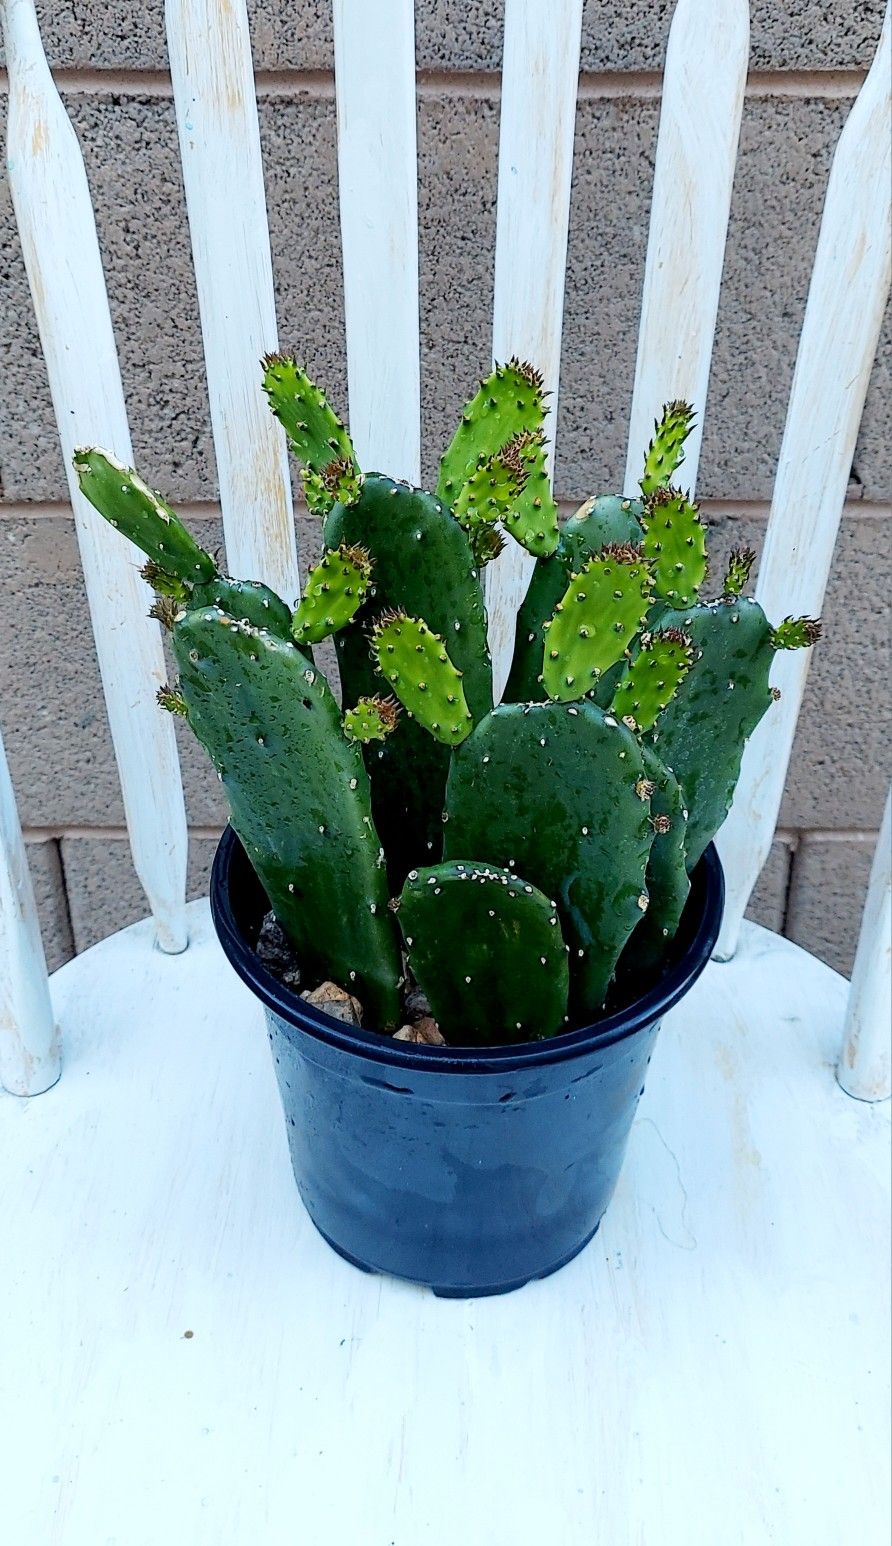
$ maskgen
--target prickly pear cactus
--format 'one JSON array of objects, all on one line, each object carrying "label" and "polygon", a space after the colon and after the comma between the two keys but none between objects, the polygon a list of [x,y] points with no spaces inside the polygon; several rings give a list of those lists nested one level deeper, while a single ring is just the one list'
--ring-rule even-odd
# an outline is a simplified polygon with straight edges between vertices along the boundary
[{"label": "prickly pear cactus", "polygon": [[413,976],[430,1003],[432,1013],[448,1042],[457,1045],[501,1044],[545,1038],[566,1027],[569,978],[568,957],[555,906],[542,892],[512,872],[482,863],[455,861],[410,872],[401,894],[398,915]]},{"label": "prickly pear cactus", "polygon": [[292,358],[277,354],[265,356],[263,384],[271,410],[284,428],[292,450],[302,465],[302,480],[308,508],[324,515],[336,501],[350,503],[359,496],[361,476],[349,434],[322,392]]},{"label": "prickly pear cactus", "polygon": [[465,488],[482,468],[498,457],[520,486],[513,507],[500,514],[509,533],[533,554],[544,557],[558,545],[557,510],[546,471],[543,427],[547,408],[541,375],[532,367],[515,359],[497,368],[482,382],[478,393],[466,404],[454,436],[441,461],[436,493],[449,507],[461,506],[466,498]]},{"label": "prickly pear cactus", "polygon": [[380,670],[410,716],[416,719],[438,741],[450,747],[461,743],[471,731],[473,720],[464,695],[461,677],[448,655],[442,638],[431,631],[423,620],[411,618],[403,613],[388,613],[378,620],[372,630],[372,652]]},{"label": "prickly pear cactus", "polygon": [[518,614],[513,660],[505,692],[505,701],[541,701],[547,696],[542,681],[544,631],[574,574],[606,546],[637,546],[642,540],[641,518],[644,512],[642,502],[617,495],[603,495],[588,500],[566,523],[555,551],[549,558],[538,561],[532,574],[526,596]]},{"label": "prickly pear cactus", "polygon": [[[424,617],[430,629],[448,642],[449,657],[462,675],[462,686],[469,709],[476,721],[492,706],[492,676],[486,636],[486,617],[479,570],[465,533],[439,498],[383,476],[371,474],[365,476],[359,500],[352,506],[335,505],[325,523],[324,538],[329,547],[362,545],[370,552],[376,594],[359,611],[350,625],[335,635],[345,705],[379,692],[384,684],[370,653],[369,631],[379,614],[391,610]],[[373,813],[387,853],[392,886],[397,891],[410,868],[439,859],[442,841],[442,816],[449,752],[405,714],[395,734],[369,750],[368,763],[373,776]]]},{"label": "prickly pear cactus", "polygon": [[686,859],[687,813],[683,792],[675,777],[650,747],[642,747],[647,787],[642,792],[649,800],[654,836],[648,860],[646,878],[649,906],[631,936],[620,958],[616,976],[620,981],[634,984],[648,981],[662,963],[679,924],[690,889]]},{"label": "prickly pear cactus", "polygon": [[469,854],[516,873],[556,900],[565,939],[570,946],[571,1010],[577,1021],[593,1017],[601,1007],[623,946],[649,904],[644,877],[653,836],[642,751],[635,737],[612,716],[585,701],[573,704],[502,705],[485,718],[453,753],[447,793],[444,858],[468,861]]},{"label": "prickly pear cactus", "polygon": [[370,587],[372,566],[367,551],[360,547],[348,547],[343,543],[339,548],[327,551],[318,565],[311,570],[306,581],[302,598],[295,612],[291,631],[296,642],[303,644],[312,644],[320,642],[348,624],[357,613]]},{"label": "prickly pear cactus", "polygon": [[359,747],[343,736],[337,704],[325,680],[292,645],[263,630],[230,620],[218,607],[186,613],[173,628],[172,644],[180,675],[179,688],[188,723],[214,763],[228,797],[232,823],[307,974],[344,984],[360,998],[372,1026],[399,1025],[400,965],[388,899],[383,853],[371,819],[369,782]]},{"label": "prickly pear cactus", "polygon": [[[302,466],[307,503],[324,517],[324,559],[309,575],[296,609],[260,583],[223,576],[165,501],[106,452],[78,450],[74,461],[86,498],[148,556],[143,574],[156,593],[152,613],[169,631],[182,678],[158,693],[162,707],[185,719],[211,755],[229,797],[235,827],[309,978],[330,978],[365,1003],[366,1022],[386,1030],[404,1019],[394,894],[412,968],[452,1040],[512,1042],[592,1021],[612,986],[632,998],[662,971],[688,895],[688,875],[727,813],[747,738],[772,702],[769,671],[778,649],[809,647],[821,631],[813,619],[788,617],[773,627],[755,602],[743,598],[755,555],[735,549],[717,602],[696,600],[707,568],[704,530],[694,502],[675,486],[694,415],[684,402],[666,406],[645,457],[641,501],[610,495],[588,500],[560,533],[546,469],[545,396],[537,371],[515,360],[494,370],[466,406],[432,494],[359,467],[348,431],[319,390],[292,359],[275,354],[264,361],[264,388]],[[534,573],[520,613],[505,703],[494,709],[480,568],[497,556],[507,534],[536,557]],[[341,674],[343,714],[312,658],[312,647],[333,635]]]},{"label": "prickly pear cactus", "polygon": [[650,496],[658,489],[667,485],[684,459],[684,443],[693,429],[694,411],[690,405],[682,401],[675,401],[666,405],[659,421],[655,422],[653,438],[647,449],[644,469],[640,485],[644,497]]},{"label": "prickly pear cactus", "polygon": [[736,596],[682,610],[661,612],[659,623],[662,630],[679,630],[691,640],[696,655],[687,676],[649,734],[654,747],[681,784],[688,810],[687,863],[691,870],[723,822],[730,807],[746,742],[774,701],[768,679],[777,648],[800,647],[816,641],[818,625],[809,619],[795,619],[775,631],[756,601]]},{"label": "prickly pear cactus", "polygon": [[610,546],[575,574],[545,629],[542,677],[548,697],[568,702],[582,697],[597,686],[604,673],[618,662],[646,620],[654,586],[649,568],[643,561],[640,548]]},{"label": "prickly pear cactus", "polygon": [[75,453],[74,464],[81,492],[106,520],[134,543],[167,574],[189,584],[213,579],[217,571],[213,558],[197,545],[176,514],[161,496],[150,489],[137,474],[106,452],[93,448],[82,448]]}]

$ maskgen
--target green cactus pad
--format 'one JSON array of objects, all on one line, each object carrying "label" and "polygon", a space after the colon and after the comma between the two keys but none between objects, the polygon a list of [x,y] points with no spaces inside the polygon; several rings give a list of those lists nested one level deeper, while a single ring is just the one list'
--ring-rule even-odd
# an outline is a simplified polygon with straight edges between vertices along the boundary
[{"label": "green cactus pad", "polygon": [[[492,675],[487,645],[485,608],[479,573],[467,536],[440,499],[375,473],[366,476],[358,503],[351,507],[335,506],[324,524],[326,545],[363,545],[371,554],[375,587],[374,601],[367,599],[352,623],[334,636],[346,706],[380,690],[381,682],[369,652],[368,629],[380,611],[391,609],[425,617],[429,627],[448,641],[448,653],[461,674],[465,696],[474,718],[480,718],[492,706]],[[442,814],[450,752],[407,715],[403,717],[395,733],[382,744],[370,745],[365,755],[372,774],[374,819],[387,851],[391,885],[398,892],[409,869],[439,859],[442,841]]]},{"label": "green cactus pad", "polygon": [[212,580],[198,585],[193,589],[190,606],[195,609],[217,606],[233,619],[263,628],[285,640],[290,638],[292,611],[277,594],[259,581],[241,581],[225,576],[217,576]]},{"label": "green cactus pad", "polygon": [[550,1037],[565,1026],[569,981],[567,952],[554,905],[541,891],[507,870],[471,861],[455,861],[411,872],[401,894],[398,913],[412,971],[445,1038],[453,1045],[503,1044]]},{"label": "green cactus pad", "polygon": [[305,977],[332,980],[357,995],[364,1007],[366,1024],[381,1030],[399,1023],[399,961],[382,853],[371,816],[368,778],[359,747],[342,736],[338,706],[322,674],[312,668],[297,648],[266,631],[233,621],[216,607],[187,613],[177,624],[171,637],[190,726],[214,763],[228,797],[232,821],[277,916],[293,944]]},{"label": "green cactus pad", "polygon": [[81,492],[105,519],[138,547],[164,572],[190,584],[213,578],[217,571],[213,558],[197,545],[173,509],[134,472],[108,453],[93,447],[75,450],[73,461]]},{"label": "green cactus pad", "polygon": [[696,654],[685,680],[650,732],[650,740],[663,762],[672,770],[681,785],[688,811],[687,862],[690,872],[726,817],[733,795],[746,742],[773,701],[768,678],[774,655],[771,627],[757,602],[742,598],[734,604],[718,601],[684,610],[663,610],[659,615],[660,629],[679,629],[691,638]]},{"label": "green cactus pad", "polygon": [[355,706],[345,711],[342,721],[343,730],[348,739],[366,744],[372,741],[383,741],[395,730],[399,720],[399,706],[393,698],[361,697]]},{"label": "green cactus pad", "polygon": [[302,477],[309,509],[325,514],[335,502],[352,503],[359,497],[361,476],[348,430],[330,406],[325,396],[293,358],[271,353],[263,359],[263,385],[272,411],[285,430],[293,451],[303,467]]},{"label": "green cactus pad", "polygon": [[643,551],[652,568],[656,595],[676,607],[693,605],[707,570],[705,531],[696,505],[677,489],[666,487],[656,490],[645,502]]},{"label": "green cactus pad", "polygon": [[643,747],[643,757],[648,786],[641,794],[649,798],[654,835],[645,876],[650,905],[624,948],[617,972],[618,977],[640,989],[645,987],[665,958],[667,947],[677,930],[690,889],[686,864],[687,813],[683,793],[675,777],[650,748]]},{"label": "green cactus pad", "polygon": [[660,420],[655,422],[654,434],[646,453],[644,470],[640,483],[642,494],[648,496],[669,483],[673,475],[684,459],[684,443],[693,428],[694,409],[682,400],[665,405]]},{"label": "green cactus pad", "polygon": [[589,558],[606,546],[614,544],[639,544],[643,538],[639,521],[644,507],[639,501],[618,495],[603,495],[589,500],[565,523],[556,551],[549,557],[538,561],[533,571],[527,593],[518,614],[513,661],[505,693],[505,701],[542,701],[546,696],[542,681],[542,661],[544,630],[566,590],[572,574],[581,568]]},{"label": "green cactus pad", "polygon": [[320,642],[348,624],[356,614],[370,587],[372,566],[366,549],[342,545],[336,549],[327,551],[320,562],[308,574],[301,601],[294,615],[292,633],[296,643],[311,644]]},{"label": "green cactus pad", "polygon": [[504,529],[532,556],[543,558],[555,552],[559,539],[558,513],[547,472],[544,431],[522,431],[506,445],[500,454],[504,463],[515,470],[523,480],[520,492],[512,505],[503,516]]},{"label": "green cactus pad", "polygon": [[478,526],[489,526],[501,519],[508,513],[522,491],[527,477],[526,468],[515,458],[500,451],[483,460],[474,468],[454,499],[451,508],[456,519],[470,535]]},{"label": "green cactus pad", "polygon": [[652,592],[652,578],[639,549],[628,547],[609,547],[599,556],[591,559],[572,579],[545,630],[542,674],[545,689],[550,698],[568,702],[583,696],[597,684],[602,674],[619,661],[646,618]]},{"label": "green cactus pad", "polygon": [[693,658],[691,639],[680,630],[669,630],[641,636],[641,648],[625,668],[613,697],[612,712],[632,729],[643,732],[651,729],[661,712],[671,700],[690,668]]},{"label": "green cactus pad", "polygon": [[722,600],[732,601],[742,594],[748,582],[756,554],[752,548],[744,547],[731,550],[722,590]]},{"label": "green cactus pad", "polygon": [[480,389],[464,408],[459,425],[441,461],[437,489],[437,496],[451,507],[468,480],[480,464],[496,454],[519,433],[540,431],[547,411],[541,375],[531,366],[513,358],[507,365],[498,366],[481,383]]},{"label": "green cactus pad", "polygon": [[466,860],[469,854],[521,875],[557,902],[564,936],[570,947],[571,997],[577,1022],[595,1014],[602,1004],[620,952],[647,905],[645,874],[653,833],[648,799],[638,792],[646,782],[643,755],[636,738],[612,716],[587,701],[578,703],[503,704],[482,720],[462,746],[453,751],[447,794],[444,858]]},{"label": "green cactus pad", "polygon": [[466,702],[460,673],[449,658],[443,639],[431,631],[423,620],[411,618],[402,612],[384,615],[375,625],[372,632],[372,651],[380,670],[405,708],[437,741],[450,746],[459,745],[473,728],[473,719]]},{"label": "green cactus pad", "polygon": [[771,641],[775,651],[812,647],[821,638],[822,626],[820,620],[802,616],[800,617],[788,617],[771,632]]}]

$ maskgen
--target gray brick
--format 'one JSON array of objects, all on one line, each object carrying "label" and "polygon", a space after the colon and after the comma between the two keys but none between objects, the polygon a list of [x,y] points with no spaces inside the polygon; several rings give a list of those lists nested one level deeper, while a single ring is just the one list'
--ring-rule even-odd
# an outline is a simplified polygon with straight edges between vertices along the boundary
[{"label": "gray brick", "polygon": [[768,858],[751,897],[746,913],[747,918],[776,932],[783,932],[792,857],[792,846],[778,838],[772,845]]},{"label": "gray brick", "polygon": [[[844,0],[830,7],[825,0],[789,0],[780,6],[773,0],[755,0],[751,7],[751,64],[753,69],[824,69],[868,64],[875,47],[882,18],[882,0]],[[102,68],[163,68],[167,64],[162,7],[147,0],[111,0],[106,4],[76,0],[38,1],[44,43],[54,63]],[[417,56],[420,67],[443,70],[498,70],[500,66],[504,0],[420,0],[416,7]],[[626,0],[620,7],[605,0],[587,0],[584,11],[582,66],[587,71],[661,69],[673,6],[669,0]],[[256,68],[328,68],[331,60],[330,0],[303,0],[296,25],[296,11],[277,0],[248,0]]]},{"label": "gray brick", "polygon": [[72,957],[75,951],[58,843],[53,840],[34,840],[27,843],[27,859],[33,885],[43,944],[49,971],[54,971]]},{"label": "gray brick", "polygon": [[786,935],[847,976],[851,973],[877,834],[871,833],[855,839],[824,841],[819,837],[805,835],[796,853],[793,867]]},{"label": "gray brick", "polygon": [[[60,844],[75,944],[78,953],[120,929],[148,915],[148,906],[132,865],[129,845],[123,837],[65,837]],[[206,895],[216,840],[206,837],[191,837],[187,881],[188,900]]]}]

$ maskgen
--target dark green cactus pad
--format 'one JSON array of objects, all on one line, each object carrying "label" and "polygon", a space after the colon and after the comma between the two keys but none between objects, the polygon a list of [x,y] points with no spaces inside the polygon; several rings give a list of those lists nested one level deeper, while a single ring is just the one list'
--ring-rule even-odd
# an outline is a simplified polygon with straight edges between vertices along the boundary
[{"label": "dark green cactus pad", "polygon": [[437,741],[449,746],[459,745],[472,730],[473,720],[465,698],[460,674],[449,657],[442,638],[430,630],[424,620],[412,618],[403,613],[389,613],[378,620],[372,629],[371,648],[379,669],[410,716],[416,719]]},{"label": "dark green cactus pad", "polygon": [[644,471],[640,483],[642,492],[646,497],[670,482],[673,475],[684,459],[684,443],[693,428],[694,409],[682,400],[665,405],[660,420],[654,423],[654,436],[646,451]]},{"label": "dark green cactus pad", "polygon": [[612,703],[612,712],[632,729],[641,732],[650,730],[661,712],[671,700],[690,668],[693,658],[693,649],[690,638],[678,629],[641,635],[640,648],[624,669],[616,688]]},{"label": "dark green cactus pad", "polygon": [[733,797],[745,744],[772,702],[769,675],[774,653],[771,627],[757,602],[742,598],[733,602],[719,601],[683,610],[664,610],[658,615],[660,629],[677,628],[690,637],[697,655],[686,678],[649,735],[655,750],[681,783],[688,812],[687,863],[690,872],[725,819]]},{"label": "dark green cactus pad", "polygon": [[680,491],[670,486],[655,491],[645,502],[643,552],[653,571],[655,594],[677,608],[693,605],[707,572],[705,530],[697,506]]},{"label": "dark green cactus pad", "polygon": [[306,979],[328,979],[356,994],[364,1007],[366,1024],[382,1030],[399,1023],[400,966],[382,854],[371,816],[369,782],[359,747],[342,736],[338,706],[324,678],[295,647],[268,632],[229,620],[217,607],[187,613],[175,626],[172,639],[190,726],[211,757],[226,791],[233,825],[295,950]]},{"label": "dark green cactus pad", "polygon": [[197,544],[172,508],[133,471],[106,452],[93,448],[75,450],[73,461],[81,492],[105,519],[138,547],[164,572],[190,584],[214,578],[217,571],[214,559]]},{"label": "dark green cactus pad", "polygon": [[350,503],[359,496],[361,478],[351,439],[345,425],[330,406],[325,396],[293,358],[273,353],[263,359],[263,385],[271,410],[285,430],[292,450],[302,465],[302,478],[308,507],[318,513],[326,513],[335,502]]},{"label": "dark green cactus pad", "polygon": [[648,909],[633,932],[621,956],[616,976],[638,988],[645,987],[663,961],[669,944],[677,930],[690,889],[686,861],[687,814],[683,792],[675,777],[650,748],[643,747],[644,763],[648,787],[643,793],[649,798],[654,836],[646,870],[646,885],[649,896]]},{"label": "dark green cactus pad", "polygon": [[194,587],[189,605],[194,609],[217,606],[233,619],[266,629],[283,640],[289,640],[292,617],[291,609],[276,593],[259,581],[241,581],[225,576],[218,576]]},{"label": "dark green cactus pad", "polygon": [[410,968],[444,1036],[452,1045],[491,1045],[547,1038],[563,1028],[567,1011],[569,976],[567,952],[554,904],[541,891],[509,871],[473,861],[455,861],[411,872],[401,893],[398,915],[408,953]]},{"label": "dark green cactus pad", "polygon": [[722,590],[723,599],[730,602],[742,594],[748,583],[751,571],[756,558],[755,550],[747,547],[733,549],[730,554]]},{"label": "dark green cactus pad", "polygon": [[653,835],[642,750],[634,736],[611,716],[586,700],[576,704],[502,704],[481,722],[453,755],[447,793],[445,859],[466,859],[469,854],[524,876],[557,903],[565,939],[570,946],[571,998],[577,1023],[594,1015],[601,1006],[621,950],[646,907],[645,873]]},{"label": "dark green cactus pad", "polygon": [[365,744],[375,741],[384,741],[396,728],[399,718],[399,706],[393,698],[361,697],[355,706],[346,710],[342,719],[342,727],[348,739]]},{"label": "dark green cactus pad", "polygon": [[[466,534],[439,498],[378,474],[367,475],[356,506],[334,506],[323,528],[327,546],[363,545],[371,555],[375,587],[374,601],[366,600],[353,622],[334,636],[346,706],[380,691],[381,681],[370,653],[368,631],[380,611],[388,609],[424,616],[429,626],[448,642],[448,654],[461,673],[466,700],[476,721],[492,706],[492,676],[486,636],[486,615],[479,573]],[[409,868],[434,861],[441,855],[443,802],[450,753],[415,722],[404,715],[396,731],[383,745],[368,747],[367,760],[372,777],[374,818],[386,849],[392,888],[398,892]]]},{"label": "dark green cactus pad", "polygon": [[588,500],[565,524],[556,550],[551,556],[536,563],[524,601],[518,613],[513,661],[505,692],[505,701],[518,702],[542,701],[547,696],[541,681],[544,629],[569,585],[571,575],[582,567],[587,560],[608,544],[640,544],[643,531],[639,523],[643,510],[642,502],[619,495],[604,495]]},{"label": "dark green cactus pad", "polygon": [[309,571],[301,600],[294,614],[291,631],[295,641],[301,644],[317,644],[348,624],[358,611],[371,585],[371,562],[366,549],[342,545],[338,548],[327,551],[319,563]]},{"label": "dark green cactus pad", "polygon": [[652,595],[652,578],[639,549],[630,547],[607,547],[572,576],[569,585],[545,629],[542,673],[544,687],[550,698],[569,701],[582,697],[596,687],[604,673],[619,662],[646,619]]}]

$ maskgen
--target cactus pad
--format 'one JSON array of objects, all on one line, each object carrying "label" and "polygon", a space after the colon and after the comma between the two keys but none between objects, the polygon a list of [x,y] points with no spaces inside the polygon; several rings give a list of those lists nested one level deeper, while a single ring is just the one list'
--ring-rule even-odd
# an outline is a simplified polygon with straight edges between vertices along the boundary
[{"label": "cactus pad", "polygon": [[664,959],[668,943],[676,933],[690,889],[686,864],[687,811],[682,790],[675,777],[650,748],[645,746],[643,752],[654,835],[646,870],[646,883],[650,905],[624,948],[617,975],[640,990]]},{"label": "cactus pad", "polygon": [[349,740],[366,744],[372,741],[384,741],[396,728],[399,718],[399,706],[393,698],[361,697],[355,706],[345,711],[342,722],[344,733]]},{"label": "cactus pad", "polygon": [[464,859],[470,854],[519,874],[557,901],[564,937],[570,947],[571,998],[577,1023],[595,1014],[602,1004],[620,952],[647,905],[645,874],[653,833],[648,799],[637,791],[646,782],[643,755],[635,737],[612,716],[589,703],[504,704],[492,711],[453,754],[447,792],[445,859]]},{"label": "cactus pad", "polygon": [[642,494],[647,496],[669,483],[673,475],[684,459],[684,443],[693,428],[694,409],[682,400],[665,405],[660,420],[654,423],[654,436],[646,451],[644,471],[640,483]]},{"label": "cactus pad", "polygon": [[776,651],[811,647],[821,638],[822,626],[820,620],[802,616],[796,618],[788,617],[771,632],[771,643]]},{"label": "cactus pad", "polygon": [[679,629],[671,629],[663,632],[642,635],[640,648],[632,661],[626,666],[613,697],[612,712],[632,729],[641,732],[651,729],[660,713],[671,700],[692,665],[693,650],[690,638]]},{"label": "cactus pad", "polygon": [[213,558],[197,545],[172,508],[133,471],[106,452],[93,448],[75,450],[73,461],[81,492],[106,520],[139,547],[160,570],[190,584],[214,578],[217,571]]},{"label": "cactus pad", "polygon": [[500,452],[503,463],[513,468],[524,478],[519,494],[503,517],[504,527],[517,542],[533,556],[543,558],[553,553],[559,544],[558,513],[546,467],[545,437],[542,429],[518,433]]},{"label": "cactus pad", "polygon": [[722,591],[722,599],[732,601],[742,594],[749,580],[750,573],[756,557],[755,551],[751,548],[734,548],[730,554]]},{"label": "cactus pad", "polygon": [[464,408],[459,425],[441,461],[437,487],[438,497],[451,506],[480,463],[495,455],[519,433],[541,431],[546,411],[545,396],[541,375],[528,364],[513,359],[506,365],[498,366],[481,383],[480,389]]},{"label": "cactus pad", "polygon": [[584,696],[595,687],[603,673],[619,661],[646,617],[652,591],[652,578],[639,549],[619,546],[604,549],[601,555],[591,559],[572,580],[545,631],[542,674],[545,690],[551,698],[569,702]]},{"label": "cactus pad", "polygon": [[372,651],[380,670],[407,711],[438,741],[450,746],[460,744],[472,730],[473,720],[465,698],[460,673],[449,658],[443,639],[431,631],[423,620],[411,618],[403,613],[386,614],[375,624],[372,634]]},{"label": "cactus pad", "polygon": [[359,497],[361,477],[349,433],[329,404],[324,394],[291,357],[271,353],[263,359],[263,386],[272,411],[285,430],[292,449],[302,466],[302,477],[309,509],[325,514],[337,501],[348,505]]},{"label": "cactus pad", "polygon": [[280,638],[289,640],[291,627],[291,610],[277,594],[260,582],[235,580],[227,576],[219,576],[198,585],[192,591],[190,606],[194,608],[217,606],[233,619],[266,629]]},{"label": "cactus pad", "polygon": [[171,635],[189,724],[213,760],[229,800],[231,820],[308,977],[332,980],[356,994],[365,1007],[366,1023],[377,1029],[399,1024],[399,962],[381,850],[371,817],[368,778],[359,747],[342,736],[338,706],[322,674],[312,668],[299,650],[270,633],[229,619],[216,607],[186,613]]},{"label": "cactus pad", "polygon": [[682,492],[670,486],[656,490],[645,502],[643,551],[652,568],[655,594],[676,607],[692,605],[705,578],[707,567],[705,533],[698,509]]},{"label": "cactus pad", "polygon": [[365,549],[342,544],[339,548],[327,551],[320,562],[308,574],[301,601],[294,615],[292,633],[296,642],[303,644],[318,643],[349,623],[359,609],[371,583],[371,562]]},{"label": "cactus pad", "polygon": [[432,1014],[449,1042],[454,1045],[502,1044],[549,1037],[563,1027],[567,1011],[569,977],[567,952],[554,905],[543,893],[508,870],[469,861],[457,861],[410,872],[401,895],[398,914],[413,975],[430,1004]]},{"label": "cactus pad", "polygon": [[512,666],[505,692],[505,701],[540,701],[546,696],[542,683],[542,661],[544,629],[567,588],[572,574],[583,566],[586,560],[610,544],[639,544],[643,538],[639,520],[644,508],[640,502],[620,495],[603,495],[588,500],[565,524],[556,551],[548,558],[537,562],[532,574],[526,596],[518,613]]}]

